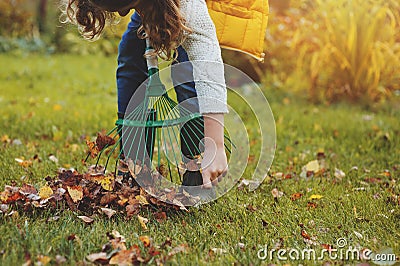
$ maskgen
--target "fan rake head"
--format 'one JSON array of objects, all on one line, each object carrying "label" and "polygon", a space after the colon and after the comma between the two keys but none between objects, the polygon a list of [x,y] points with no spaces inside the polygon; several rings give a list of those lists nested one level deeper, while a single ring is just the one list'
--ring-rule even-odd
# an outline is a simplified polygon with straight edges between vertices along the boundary
[{"label": "fan rake head", "polygon": [[[96,158],[96,169],[99,165],[102,156],[106,156],[105,168],[100,167],[105,172],[111,159],[116,158],[115,171],[115,176],[126,175],[130,176],[141,186],[152,186],[157,182],[167,181],[177,184],[182,182],[182,177],[186,171],[201,171],[201,162],[203,150],[204,124],[202,115],[197,110],[191,110],[191,104],[177,103],[169,96],[165,87],[160,79],[157,63],[157,58],[148,46],[147,51],[147,60],[149,79],[138,88],[131,100],[124,118],[117,119],[115,127],[106,135],[99,135],[95,144],[98,150],[97,154],[89,153],[86,159],[91,155]],[[233,145],[225,134],[225,148],[229,155]],[[197,105],[197,99],[191,99],[195,100]]]}]

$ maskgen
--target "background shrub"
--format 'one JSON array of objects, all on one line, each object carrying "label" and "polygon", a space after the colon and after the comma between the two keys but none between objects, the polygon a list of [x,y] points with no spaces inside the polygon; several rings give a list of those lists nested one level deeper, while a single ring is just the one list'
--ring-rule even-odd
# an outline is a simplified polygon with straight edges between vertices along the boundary
[{"label": "background shrub", "polygon": [[267,80],[279,87],[295,91],[307,91],[309,98],[316,101],[320,100],[335,101],[345,98],[354,101],[371,100],[375,101],[391,96],[394,91],[400,88],[400,61],[399,22],[399,3],[394,0],[317,0],[313,1],[302,1],[293,8],[287,9],[283,15],[272,14],[266,44],[270,57],[268,71],[272,74]]}]

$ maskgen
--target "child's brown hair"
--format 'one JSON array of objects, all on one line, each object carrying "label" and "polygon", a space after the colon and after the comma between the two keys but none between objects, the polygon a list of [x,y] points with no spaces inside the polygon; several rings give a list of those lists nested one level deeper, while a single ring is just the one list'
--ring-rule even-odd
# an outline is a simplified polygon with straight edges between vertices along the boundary
[{"label": "child's brown hair", "polygon": [[83,36],[88,39],[94,39],[100,35],[104,29],[107,22],[111,20],[115,17],[115,12],[131,4],[140,15],[142,20],[142,27],[137,31],[145,30],[157,54],[164,53],[165,57],[169,59],[173,57],[174,52],[178,45],[182,43],[184,36],[184,32],[190,32],[190,29],[185,26],[185,21],[179,9],[179,0],[64,0],[65,4],[62,8],[62,12],[67,16],[65,22],[71,22],[78,25]]}]

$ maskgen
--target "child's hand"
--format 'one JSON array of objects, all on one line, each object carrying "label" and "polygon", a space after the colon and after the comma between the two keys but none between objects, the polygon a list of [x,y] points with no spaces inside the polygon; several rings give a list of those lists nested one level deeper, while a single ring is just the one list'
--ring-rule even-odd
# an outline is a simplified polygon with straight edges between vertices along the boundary
[{"label": "child's hand", "polygon": [[205,114],[204,117],[204,133],[205,137],[204,141],[205,147],[202,163],[203,188],[212,188],[212,185],[216,185],[221,178],[226,175],[228,169],[227,158],[225,153],[224,142],[224,114]]},{"label": "child's hand", "polygon": [[215,147],[206,147],[204,152],[202,164],[203,188],[212,188],[213,185],[217,185],[218,181],[220,181],[222,177],[226,175],[228,169],[227,160],[224,147],[219,148]]}]

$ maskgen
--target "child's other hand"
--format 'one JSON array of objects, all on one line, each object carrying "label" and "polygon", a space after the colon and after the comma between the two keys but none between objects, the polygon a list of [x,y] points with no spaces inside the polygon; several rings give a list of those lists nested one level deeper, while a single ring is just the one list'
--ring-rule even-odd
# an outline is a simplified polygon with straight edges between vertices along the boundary
[{"label": "child's other hand", "polygon": [[203,188],[209,189],[218,184],[222,177],[226,175],[228,168],[227,159],[224,147],[216,147],[214,144],[213,147],[206,147],[205,149],[201,166],[202,166]]},{"label": "child's other hand", "polygon": [[220,179],[225,176],[228,170],[227,158],[225,153],[224,142],[224,114],[218,114],[210,114],[204,115],[204,152],[203,159],[201,164],[202,170],[203,184],[203,188],[212,188],[212,185],[216,185],[218,183],[218,179]]}]

